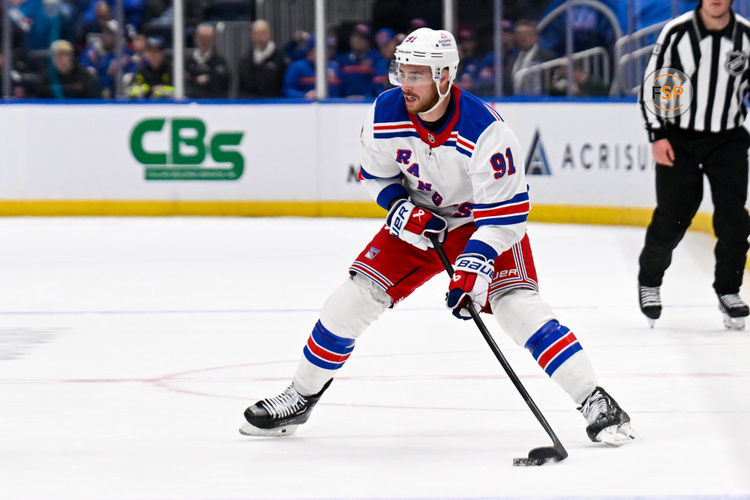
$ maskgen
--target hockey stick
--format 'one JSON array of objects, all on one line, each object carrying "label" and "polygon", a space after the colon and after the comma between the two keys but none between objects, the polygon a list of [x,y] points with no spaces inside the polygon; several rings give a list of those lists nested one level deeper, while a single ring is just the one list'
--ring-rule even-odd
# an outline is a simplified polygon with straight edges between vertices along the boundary
[{"label": "hockey stick", "polygon": [[[471,301],[465,298],[464,305],[506,373],[532,412],[553,442],[553,447],[540,447],[532,449],[529,453],[527,458],[514,458],[513,462],[514,466],[542,465],[550,461],[557,462],[564,460],[568,454],[542,413],[538,408],[514,371],[503,355]],[[449,276],[453,276],[454,272],[453,267],[446,255],[436,235],[427,233],[429,238]]]}]

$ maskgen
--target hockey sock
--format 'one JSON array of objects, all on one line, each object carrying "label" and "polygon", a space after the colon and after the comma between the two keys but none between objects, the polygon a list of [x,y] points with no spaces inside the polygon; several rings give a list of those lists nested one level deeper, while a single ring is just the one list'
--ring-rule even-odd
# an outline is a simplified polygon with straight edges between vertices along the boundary
[{"label": "hockey sock", "polygon": [[568,328],[560,324],[555,320],[551,320],[544,325],[528,339],[524,347],[528,349],[541,367],[561,388],[567,392],[576,403],[581,404],[586,398],[597,386],[596,379],[593,369],[577,338]]},{"label": "hockey sock", "polygon": [[303,355],[309,362],[319,367],[331,370],[337,370],[342,366],[353,350],[355,345],[355,340],[336,336],[325,328],[319,320],[313,329],[307,343],[303,349]]},{"label": "hockey sock", "polygon": [[353,350],[356,340],[337,336],[324,327],[319,320],[314,327],[303,350],[303,356],[293,382],[295,388],[300,394],[307,395],[317,394],[325,383],[332,378],[337,370],[343,366]]},{"label": "hockey sock", "polygon": [[321,311],[320,319],[316,324],[303,350],[303,356],[298,366],[293,382],[295,388],[301,395],[312,395],[318,393],[343,365],[353,350],[356,338],[390,306],[391,299],[383,290],[377,287],[368,279],[359,275],[354,275],[346,280],[327,300]]}]

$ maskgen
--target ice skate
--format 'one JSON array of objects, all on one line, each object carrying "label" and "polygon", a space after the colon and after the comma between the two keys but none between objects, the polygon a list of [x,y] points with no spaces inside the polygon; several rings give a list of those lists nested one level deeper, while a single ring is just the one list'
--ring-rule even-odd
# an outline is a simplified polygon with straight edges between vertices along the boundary
[{"label": "ice skate", "polygon": [[330,379],[317,394],[310,396],[304,396],[298,393],[293,384],[288,387],[280,395],[262,400],[247,408],[244,413],[245,420],[239,430],[240,434],[254,436],[282,436],[294,434],[298,426],[307,421],[313,408],[332,381]]},{"label": "ice skate", "polygon": [[662,307],[660,293],[660,287],[650,287],[642,285],[639,285],[639,303],[641,311],[647,317],[649,326],[653,329],[656,319],[660,318]]},{"label": "ice skate", "polygon": [[723,315],[725,328],[733,330],[745,330],[745,318],[750,314],[750,310],[747,304],[742,300],[738,294],[725,294],[718,295],[719,303],[719,308]]},{"label": "ice skate", "polygon": [[619,446],[633,440],[636,436],[630,425],[630,419],[627,413],[621,409],[614,399],[601,387],[597,387],[588,397],[579,409],[588,423],[586,430],[588,436],[594,442],[601,442],[613,446]]}]

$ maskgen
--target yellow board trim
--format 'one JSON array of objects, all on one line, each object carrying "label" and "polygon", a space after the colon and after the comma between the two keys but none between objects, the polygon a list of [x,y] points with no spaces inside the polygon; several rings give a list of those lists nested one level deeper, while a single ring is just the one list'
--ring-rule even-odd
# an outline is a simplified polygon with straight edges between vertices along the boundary
[{"label": "yellow board trim", "polygon": [[[100,200],[0,200],[0,216],[234,216],[257,217],[280,216],[377,218],[385,216],[385,210],[371,202],[264,201],[155,201],[151,200],[135,201]],[[533,222],[611,225],[648,226],[653,210],[645,208],[549,205],[534,205],[528,219]],[[697,213],[689,229],[713,235],[711,214]],[[750,261],[745,267],[750,271]]]},{"label": "yellow board trim", "polygon": [[[539,222],[607,225],[648,226],[654,210],[650,208],[616,207],[578,206],[548,205],[533,205],[529,218],[530,221]],[[714,235],[711,214],[697,213],[688,229]]]},{"label": "yellow board trim", "polygon": [[382,217],[385,213],[383,209],[371,202],[260,201],[171,201],[149,200],[138,201],[100,200],[0,200],[0,216],[183,216],[245,216],[249,217],[286,216],[317,217]]}]

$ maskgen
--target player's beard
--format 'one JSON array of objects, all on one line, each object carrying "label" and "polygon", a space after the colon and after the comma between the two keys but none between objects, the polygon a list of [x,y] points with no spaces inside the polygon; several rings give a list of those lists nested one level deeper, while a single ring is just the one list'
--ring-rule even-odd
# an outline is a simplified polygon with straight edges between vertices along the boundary
[{"label": "player's beard", "polygon": [[439,99],[436,86],[434,84],[430,86],[431,90],[429,95],[425,97],[410,93],[404,93],[404,97],[416,97],[416,101],[412,103],[405,99],[406,108],[409,113],[416,114],[428,111],[429,110],[436,105]]}]

